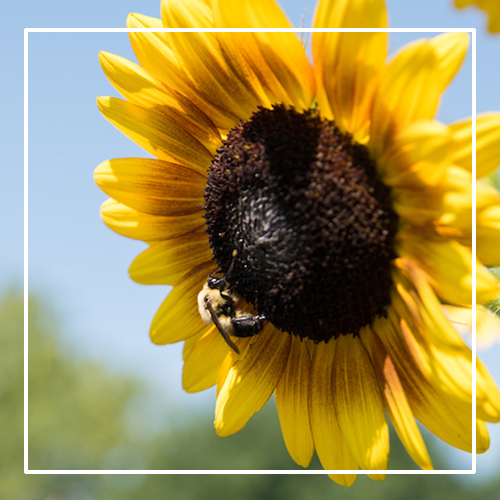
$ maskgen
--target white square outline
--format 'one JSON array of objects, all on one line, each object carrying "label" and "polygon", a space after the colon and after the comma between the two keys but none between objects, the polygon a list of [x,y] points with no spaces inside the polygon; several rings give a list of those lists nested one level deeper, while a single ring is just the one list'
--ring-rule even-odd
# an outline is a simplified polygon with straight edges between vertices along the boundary
[{"label": "white square outline", "polygon": [[[28,35],[32,32],[188,32],[287,32],[302,33],[325,32],[426,32],[430,33],[461,32],[471,33],[472,73],[472,146],[473,150],[472,161],[472,179],[476,179],[476,28],[370,28],[340,28],[336,29],[326,28],[209,28],[202,29],[192,28],[170,28],[166,29],[142,28],[24,28],[24,35],[24,474],[31,474],[286,474],[411,474],[476,474],[476,405],[472,403],[472,470],[318,470],[119,470],[29,470],[28,465]],[[476,402],[476,309],[472,307],[472,401]],[[476,303],[476,211],[472,209],[472,282],[474,303]],[[472,207],[476,207],[476,191],[472,188]]]}]

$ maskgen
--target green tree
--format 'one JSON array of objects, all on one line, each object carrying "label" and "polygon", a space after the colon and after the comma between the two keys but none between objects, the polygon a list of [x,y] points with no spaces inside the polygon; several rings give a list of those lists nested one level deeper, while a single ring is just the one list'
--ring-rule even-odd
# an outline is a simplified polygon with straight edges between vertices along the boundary
[{"label": "green tree", "polygon": [[[57,322],[46,305],[32,297],[29,302],[29,400],[28,411],[29,433],[29,470],[95,469],[106,468],[110,454],[123,447],[136,445],[127,433],[124,417],[127,406],[132,398],[142,394],[137,381],[112,375],[96,363],[75,360],[63,345],[57,331]],[[0,451],[0,499],[111,498],[105,493],[108,488],[99,476],[55,475],[23,475],[23,345],[24,309],[22,296],[14,291],[8,291],[0,304],[0,333],[4,347],[0,352],[0,399],[3,411],[2,444]]]}]

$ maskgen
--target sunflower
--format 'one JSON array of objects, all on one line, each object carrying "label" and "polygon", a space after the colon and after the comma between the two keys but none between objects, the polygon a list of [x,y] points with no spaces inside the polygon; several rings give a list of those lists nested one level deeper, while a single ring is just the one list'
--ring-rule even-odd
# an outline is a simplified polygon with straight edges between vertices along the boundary
[{"label": "sunflower", "polygon": [[454,0],[457,8],[461,9],[471,5],[474,5],[486,12],[489,16],[488,30],[492,33],[496,33],[500,32],[500,2],[497,0]]},{"label": "sunflower", "polygon": [[[370,470],[372,479],[383,480],[389,457],[388,415],[408,453],[423,470],[433,468],[416,420],[453,447],[472,452],[472,354],[444,312],[444,304],[466,313],[497,297],[499,284],[485,266],[498,264],[500,196],[492,187],[477,184],[477,301],[473,299],[471,119],[448,126],[434,120],[441,94],[457,72],[469,45],[466,33],[452,33],[412,43],[386,62],[387,32],[313,33],[312,66],[296,33],[236,32],[130,32],[130,41],[140,65],[108,53],[99,54],[104,73],[126,100],[102,96],[97,104],[107,119],[156,158],[124,158],[103,162],[95,172],[96,183],[111,197],[102,207],[102,219],[112,230],[150,245],[131,263],[130,276],[139,283],[174,286],[152,321],[150,334],[154,344],[184,343],[183,387],[190,393],[217,386],[215,429],[222,437],[238,432],[274,393],[286,448],[297,463],[307,468],[315,450],[325,470]],[[171,0],[162,2],[162,20],[131,13],[128,19],[129,28],[292,27],[273,0]],[[388,27],[384,0],[319,1],[314,18],[314,28]],[[489,438],[485,422],[500,422],[500,393],[484,366],[477,360],[477,453],[488,450]],[[496,168],[500,154],[499,113],[478,118],[477,155],[480,176]],[[352,485],[358,475],[338,472],[330,477],[339,484]]]}]

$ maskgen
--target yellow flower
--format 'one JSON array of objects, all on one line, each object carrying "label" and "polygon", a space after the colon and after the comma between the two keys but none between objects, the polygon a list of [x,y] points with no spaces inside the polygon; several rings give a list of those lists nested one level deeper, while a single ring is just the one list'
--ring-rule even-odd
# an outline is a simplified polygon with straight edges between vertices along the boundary
[{"label": "yellow flower", "polygon": [[[472,354],[443,312],[443,303],[472,310],[472,187],[471,120],[447,126],[434,120],[440,96],[460,67],[468,46],[467,34],[454,33],[412,43],[386,62],[387,33],[313,33],[312,41],[313,66],[295,33],[218,33],[130,32],[131,43],[140,65],[107,53],[99,55],[106,75],[126,100],[103,97],[97,103],[105,118],[158,159],[125,158],[106,161],[96,169],[95,181],[111,198],[101,207],[104,222],[118,233],[150,244],[132,263],[129,275],[139,283],[173,285],[151,325],[151,338],[157,345],[184,341],[183,387],[191,393],[217,385],[215,424],[218,435],[227,436],[240,430],[274,393],[287,450],[297,463],[307,468],[315,449],[326,470],[379,470],[370,477],[381,480],[388,465],[389,439],[386,411],[410,456],[425,470],[433,467],[415,419],[444,441],[462,450],[472,452]],[[131,13],[127,21],[130,28],[292,27],[276,3],[269,0],[171,0],[162,2],[162,20]],[[499,284],[484,266],[498,264],[500,196],[493,188],[477,185],[478,254],[477,271],[477,305],[496,298]],[[386,9],[383,0],[318,1],[314,28],[387,27]],[[489,440],[485,422],[500,422],[500,393],[484,366],[477,360],[477,453],[487,451]],[[487,114],[478,119],[478,173],[483,176],[496,167],[500,156],[498,114]],[[357,474],[331,474],[339,484],[352,485]]]},{"label": "yellow flower", "polygon": [[485,11],[489,15],[489,19],[488,28],[491,33],[496,33],[500,32],[500,2],[497,0],[454,0],[456,7],[461,9],[470,5],[475,5],[479,8]]}]

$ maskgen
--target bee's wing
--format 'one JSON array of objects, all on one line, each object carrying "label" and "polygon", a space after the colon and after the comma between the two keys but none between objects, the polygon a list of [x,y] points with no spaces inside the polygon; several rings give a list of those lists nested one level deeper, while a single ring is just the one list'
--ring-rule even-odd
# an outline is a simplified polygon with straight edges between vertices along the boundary
[{"label": "bee's wing", "polygon": [[206,302],[206,307],[209,312],[213,322],[230,348],[234,350],[238,354],[240,354],[238,347],[232,342],[224,328],[221,323],[212,305],[211,301],[209,297],[207,297]]}]

